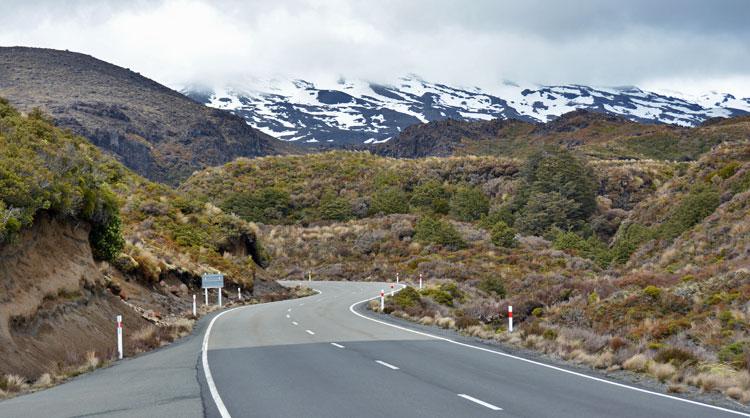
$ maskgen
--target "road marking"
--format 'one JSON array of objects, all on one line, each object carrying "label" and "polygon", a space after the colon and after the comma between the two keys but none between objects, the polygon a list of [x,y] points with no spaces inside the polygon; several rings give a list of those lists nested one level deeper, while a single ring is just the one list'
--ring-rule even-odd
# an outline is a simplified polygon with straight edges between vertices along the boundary
[{"label": "road marking", "polygon": [[292,308],[288,308],[287,311],[287,312],[291,312],[292,310]]},{"label": "road marking", "polygon": [[211,330],[216,320],[225,314],[241,307],[237,307],[220,313],[211,320],[206,330],[202,344],[202,363],[207,384],[209,388],[210,394],[213,399],[222,418],[231,418],[231,417],[218,392],[210,370],[207,353],[208,351],[208,344]]},{"label": "road marking", "polygon": [[[255,305],[246,305],[229,309],[218,314],[210,321],[205,333],[202,343],[201,350],[201,358],[207,385],[211,396],[217,408],[219,413],[222,418],[231,418],[231,417],[217,389],[211,373],[208,361],[208,345],[211,331],[214,324],[220,317],[227,313],[238,309],[249,308]],[[320,295],[323,292],[317,291]],[[295,321],[293,325],[298,325]]]},{"label": "road marking", "polygon": [[501,408],[491,404],[475,398],[465,394],[458,394],[458,396],[478,404],[495,411],[499,411],[503,409]]},{"label": "road marking", "polygon": [[393,370],[399,370],[399,368],[395,366],[385,362],[384,361],[376,360],[376,363],[380,364]]},{"label": "road marking", "polygon": [[290,318],[290,315],[288,314],[287,313],[286,318]]},{"label": "road marking", "polygon": [[304,306],[304,303],[300,303],[299,306]]},{"label": "road marking", "polygon": [[298,322],[294,321],[292,321],[292,324],[296,326],[298,325]]},{"label": "road marking", "polygon": [[315,334],[314,332],[310,330],[306,330],[307,333],[311,335],[315,335]]},{"label": "road marking", "polygon": [[[354,306],[379,298],[379,296],[353,303],[349,308],[350,312],[364,319],[394,328],[464,347],[486,352],[554,370],[599,382],[631,390],[698,406],[704,407],[737,415],[750,417],[750,414],[704,403],[652,391],[619,383],[573,371],[536,361],[490,349],[464,343],[447,338],[411,329],[369,317],[359,313],[354,310]],[[396,291],[402,290],[406,285],[401,285],[404,286]]]},{"label": "road marking", "polygon": [[337,343],[332,342],[331,345],[335,346],[335,347],[343,349],[344,348],[345,348],[344,346]]}]

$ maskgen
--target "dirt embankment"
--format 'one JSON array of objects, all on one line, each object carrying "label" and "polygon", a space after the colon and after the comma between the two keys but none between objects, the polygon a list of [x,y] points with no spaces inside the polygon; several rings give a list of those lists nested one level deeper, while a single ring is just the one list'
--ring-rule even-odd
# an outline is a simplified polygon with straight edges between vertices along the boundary
[{"label": "dirt embankment", "polygon": [[68,366],[83,363],[87,351],[94,351],[99,358],[110,358],[115,351],[115,315],[123,315],[125,323],[133,330],[148,325],[147,321],[106,288],[104,278],[92,258],[88,238],[89,228],[87,224],[65,222],[42,217],[29,229],[23,232],[15,242],[0,249],[0,374],[11,373],[33,379],[43,373],[59,371]]}]

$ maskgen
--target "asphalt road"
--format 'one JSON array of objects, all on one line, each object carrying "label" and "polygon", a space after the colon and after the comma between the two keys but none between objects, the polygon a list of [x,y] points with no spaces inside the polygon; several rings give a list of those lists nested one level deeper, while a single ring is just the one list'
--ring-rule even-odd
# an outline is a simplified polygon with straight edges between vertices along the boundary
[{"label": "asphalt road", "polygon": [[173,346],[103,369],[48,390],[0,402],[0,416],[105,416],[314,417],[601,417],[731,417],[739,413],[674,398],[511,356],[494,349],[412,331],[365,317],[352,307],[356,302],[375,296],[385,285],[373,283],[312,282],[321,294],[301,299],[230,309],[201,322],[194,335]]}]

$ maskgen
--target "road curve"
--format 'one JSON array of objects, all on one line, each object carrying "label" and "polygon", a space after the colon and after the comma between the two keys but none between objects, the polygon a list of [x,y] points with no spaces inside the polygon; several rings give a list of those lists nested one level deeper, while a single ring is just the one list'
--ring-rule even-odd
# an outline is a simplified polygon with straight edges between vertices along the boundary
[{"label": "road curve", "polygon": [[375,283],[311,282],[322,293],[307,298],[241,307],[216,314],[201,320],[193,335],[172,346],[96,371],[54,388],[0,402],[0,417],[92,416],[225,417],[349,417],[353,416],[412,417],[716,417],[750,415],[655,394],[500,353],[497,349],[472,345],[384,323],[351,309],[355,303],[377,295],[387,285]]}]

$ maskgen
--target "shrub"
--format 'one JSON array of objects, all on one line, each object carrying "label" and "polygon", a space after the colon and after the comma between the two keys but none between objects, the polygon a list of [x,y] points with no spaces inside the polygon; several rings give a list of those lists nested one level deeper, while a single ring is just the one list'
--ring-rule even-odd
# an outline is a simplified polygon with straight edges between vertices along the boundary
[{"label": "shrub", "polygon": [[514,211],[519,212],[523,221],[521,225],[513,225],[523,231],[537,235],[544,234],[552,225],[565,230],[578,226],[592,215],[596,207],[596,198],[597,184],[592,169],[582,161],[573,156],[569,151],[561,148],[546,148],[530,156],[522,169],[522,184],[512,203]]},{"label": "shrub", "polygon": [[642,372],[646,370],[649,361],[647,357],[643,354],[637,354],[626,360],[623,364],[623,368],[627,370],[634,371]]},{"label": "shrub", "polygon": [[610,251],[612,262],[620,264],[626,263],[629,259],[631,255],[640,245],[653,238],[653,232],[648,228],[637,223],[623,223],[616,234],[614,243]]},{"label": "shrub", "polygon": [[393,301],[395,305],[401,308],[407,308],[416,306],[421,303],[421,298],[419,292],[412,287],[408,286],[402,290],[395,294],[393,298]]},{"label": "shrub", "polygon": [[97,259],[112,262],[116,260],[124,246],[124,242],[121,232],[121,220],[118,213],[111,213],[105,223],[95,223],[90,232],[89,238],[92,248],[92,255]]},{"label": "shrub", "polygon": [[408,213],[409,209],[408,202],[409,200],[407,195],[401,188],[393,186],[388,187],[383,187],[379,189],[373,194],[369,212],[372,214],[391,214]]},{"label": "shrub", "polygon": [[667,220],[659,226],[657,232],[658,236],[664,239],[671,240],[691,228],[713,212],[720,205],[720,195],[717,190],[708,185],[700,185],[695,187],[683,198],[679,204],[670,214]]},{"label": "shrub", "polygon": [[516,238],[516,231],[512,228],[507,225],[504,221],[499,221],[490,229],[491,240],[493,244],[500,247],[509,248],[513,248],[517,246],[518,242]]},{"label": "shrub", "polygon": [[447,214],[449,211],[450,192],[442,184],[435,180],[429,180],[415,187],[410,200],[410,205],[418,210],[431,212],[438,214]]},{"label": "shrub", "polygon": [[696,363],[698,359],[690,352],[684,349],[677,347],[667,347],[659,350],[655,356],[654,360],[661,363],[670,363],[676,366],[679,366],[685,364],[691,364]]},{"label": "shrub", "polygon": [[462,186],[457,189],[450,201],[450,212],[451,216],[460,221],[472,221],[477,220],[488,213],[489,209],[489,200],[482,191],[475,187]]},{"label": "shrub", "polygon": [[465,329],[474,326],[479,325],[480,321],[478,319],[468,315],[460,315],[455,320],[455,327],[459,329]]},{"label": "shrub", "polygon": [[502,298],[506,296],[506,291],[503,283],[501,279],[493,276],[494,277],[487,277],[481,280],[477,286],[481,290],[487,293],[493,293],[498,296]]},{"label": "shrub", "polygon": [[466,244],[456,229],[449,222],[430,216],[423,216],[417,223],[415,230],[415,239],[421,242],[431,244],[436,244],[454,250],[466,247]]},{"label": "shrub", "polygon": [[512,227],[514,225],[515,219],[514,215],[511,209],[508,205],[504,205],[496,210],[490,212],[482,217],[479,223],[479,226],[489,231],[494,225],[501,221]]},{"label": "shrub", "polygon": [[426,296],[432,299],[437,303],[443,305],[451,307],[453,306],[453,295],[445,290],[438,288],[427,288],[422,290],[422,295]]},{"label": "shrub", "polygon": [[343,221],[353,218],[353,213],[351,203],[347,199],[337,196],[334,192],[329,192],[324,194],[321,199],[319,209],[321,218],[327,220]]},{"label": "shrub", "polygon": [[224,211],[235,214],[246,220],[265,223],[278,222],[283,220],[289,212],[291,199],[289,192],[279,187],[268,187],[248,192],[242,192],[233,194],[222,203],[221,207]]},{"label": "shrub", "polygon": [[746,341],[737,341],[726,345],[721,348],[718,353],[718,358],[720,361],[729,363],[737,367],[745,366],[746,361],[745,357],[745,353],[748,348],[749,343]]},{"label": "shrub", "polygon": [[541,236],[553,228],[567,230],[577,226],[573,215],[579,210],[579,204],[573,200],[566,197],[560,193],[555,191],[546,193],[534,193],[529,197],[521,211],[519,212],[514,225],[522,232],[526,234]]},{"label": "shrub", "polygon": [[654,300],[658,299],[660,297],[662,290],[658,287],[651,285],[649,285],[643,289],[643,293],[648,297]]}]

